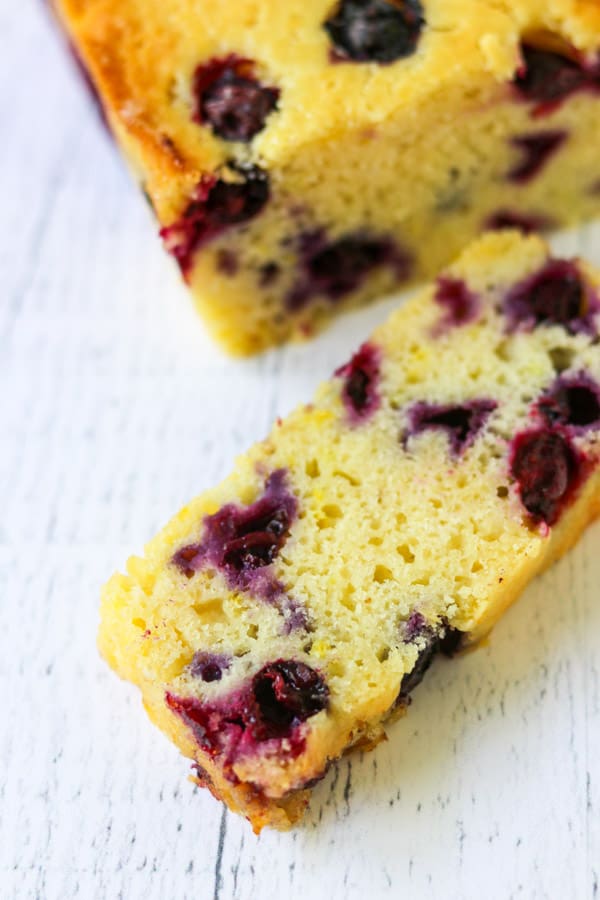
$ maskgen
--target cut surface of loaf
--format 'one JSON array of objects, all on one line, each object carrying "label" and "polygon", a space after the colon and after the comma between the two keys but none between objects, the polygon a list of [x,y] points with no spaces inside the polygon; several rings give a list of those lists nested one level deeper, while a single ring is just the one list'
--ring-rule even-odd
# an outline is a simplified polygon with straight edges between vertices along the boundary
[{"label": "cut surface of loaf", "polygon": [[402,711],[437,650],[451,651],[484,636],[530,580],[566,550],[600,509],[600,287],[596,274],[583,261],[552,259],[542,239],[505,231],[479,239],[425,291],[395,313],[316,394],[314,400],[276,423],[270,436],[239,459],[232,476],[185,507],[104,590],[99,647],[118,674],[138,685],[150,716],[193,761],[197,780],[259,829],[266,824],[284,829],[301,816],[311,788],[348,747],[377,743],[386,719]]},{"label": "cut surface of loaf", "polygon": [[280,341],[309,336],[333,315],[418,277],[435,274],[473,237],[490,226],[511,225],[530,231],[564,225],[600,212],[600,4],[592,0],[266,0],[52,0],[79,56],[97,89],[108,120],[155,211],[165,247],[174,256],[213,335],[233,353],[253,353]]}]

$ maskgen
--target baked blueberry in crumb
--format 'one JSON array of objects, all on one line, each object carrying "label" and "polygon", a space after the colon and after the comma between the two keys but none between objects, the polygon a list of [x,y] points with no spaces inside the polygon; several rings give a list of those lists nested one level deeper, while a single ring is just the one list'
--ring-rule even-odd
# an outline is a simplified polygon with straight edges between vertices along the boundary
[{"label": "baked blueberry in crumb", "polygon": [[579,432],[592,428],[600,428],[600,386],[584,372],[578,375],[560,377],[556,381],[543,396],[538,404],[538,411],[549,426],[562,426],[572,428]]},{"label": "baked blueberry in crumb", "polygon": [[229,168],[234,177],[230,180],[221,178],[216,181],[210,191],[206,200],[206,213],[209,224],[213,227],[223,227],[248,221],[261,211],[269,196],[269,186],[268,177],[265,171],[254,165],[245,166],[229,164]]},{"label": "baked blueberry in crumb", "polygon": [[297,512],[297,501],[286,485],[286,470],[275,470],[267,479],[262,496],[246,508],[229,503],[215,513],[204,518],[204,532],[202,541],[182,547],[173,557],[172,561],[186,577],[190,578],[199,570],[210,565],[221,571],[232,589],[251,592],[255,596],[277,607],[285,618],[284,634],[298,627],[307,627],[308,617],[298,601],[286,596],[284,586],[274,576],[269,568],[286,541]]},{"label": "baked blueberry in crumb", "polygon": [[263,495],[248,507],[240,507],[232,503],[204,519],[204,538],[202,542],[186,546],[177,552],[173,558],[176,565],[189,577],[206,564],[214,565],[225,571],[232,587],[240,587],[240,581],[246,581],[253,571],[271,564],[288,537],[290,528],[297,511],[297,500],[286,488],[286,471],[282,469],[275,471],[267,478]]},{"label": "baked blueberry in crumb", "polygon": [[323,230],[316,230],[302,235],[299,252],[300,275],[287,297],[288,308],[293,311],[301,308],[313,297],[324,296],[333,301],[340,299],[358,288],[369,273],[382,266],[389,265],[395,269],[399,280],[406,278],[410,270],[410,261],[407,254],[402,251],[388,238],[377,237],[363,232],[350,233],[334,241],[327,241]]},{"label": "baked blueberry in crumb", "polygon": [[498,407],[494,400],[474,400],[462,405],[445,405],[422,402],[416,404],[408,411],[409,428],[404,440],[405,445],[410,438],[429,430],[438,430],[445,431],[449,440],[451,455],[456,458],[472,445],[481,430],[485,425],[489,416]]},{"label": "baked blueberry in crumb", "polygon": [[195,102],[194,120],[209,124],[215,134],[226,141],[248,142],[264,128],[267,116],[275,109],[279,95],[279,89],[262,85],[254,75],[255,66],[254,61],[232,55],[222,58],[215,58],[197,68],[193,80],[193,90]]},{"label": "baked blueberry in crumb", "polygon": [[516,229],[525,234],[544,231],[556,227],[556,222],[549,217],[542,214],[530,213],[522,213],[506,209],[500,209],[490,215],[484,222],[484,230]]},{"label": "baked blueberry in crumb", "polygon": [[546,428],[520,433],[513,442],[511,458],[511,473],[517,483],[522,504],[535,522],[543,522],[550,526],[556,523],[563,508],[568,502],[581,477],[581,467],[578,455],[568,438],[557,431]]},{"label": "baked blueberry in crumb", "polygon": [[266,172],[255,165],[245,166],[228,164],[228,178],[204,175],[194,191],[192,198],[179,219],[162,229],[160,233],[167,251],[175,257],[185,278],[189,279],[195,254],[201,247],[228,227],[248,221],[260,212],[269,199],[269,181]]},{"label": "baked blueberry in crumb", "polygon": [[337,60],[388,63],[410,55],[415,51],[424,23],[423,7],[419,0],[342,0],[324,24],[334,48],[333,58]]},{"label": "baked blueberry in crumb", "polygon": [[522,99],[536,104],[534,115],[543,115],[553,112],[561,102],[577,91],[584,89],[600,89],[600,67],[598,63],[591,65],[584,65],[573,50],[572,57],[547,49],[543,49],[524,42],[521,47],[523,63],[514,81],[515,88]]},{"label": "baked blueberry in crumb", "polygon": [[504,302],[504,311],[507,316],[511,330],[521,327],[532,329],[540,325],[560,324],[570,332],[585,331],[593,331],[593,323],[589,315],[595,311],[594,305],[589,302],[585,285],[576,263],[568,260],[549,260],[541,269],[518,284],[510,291]]},{"label": "baked blueberry in crumb", "polygon": [[585,80],[585,73],[576,61],[558,53],[538,48],[524,42],[521,47],[523,63],[514,81],[518,93],[527,100],[542,104],[554,104],[563,99],[581,87]]},{"label": "baked blueberry in crumb", "polygon": [[213,702],[204,702],[194,697],[180,698],[167,691],[165,700],[170,709],[181,717],[191,730],[200,748],[212,756],[222,755],[226,778],[236,781],[230,765],[238,758],[259,752],[264,741],[285,740],[285,754],[293,759],[305,749],[305,739],[301,726],[308,719],[329,706],[329,690],[322,676],[308,665],[299,661],[280,659],[266,665],[239,689]]},{"label": "baked blueberry in crumb", "polygon": [[444,620],[436,624],[430,624],[418,610],[414,610],[404,624],[403,638],[405,642],[410,643],[418,642],[425,645],[420,650],[412,670],[404,675],[402,679],[396,705],[408,705],[410,701],[410,695],[422,680],[426,672],[431,665],[435,656],[440,652],[451,657],[459,648],[464,636],[462,632],[452,627]]},{"label": "baked blueberry in crumb", "polygon": [[519,184],[526,183],[537,176],[563,144],[568,136],[566,132],[561,130],[552,130],[529,135],[522,135],[511,138],[511,144],[521,152],[521,158],[507,174],[508,180]]},{"label": "baked blueberry in crumb", "polygon": [[378,388],[381,351],[373,344],[365,342],[353,356],[349,362],[335,371],[335,375],[344,379],[344,384],[342,390],[342,398],[352,421],[363,421],[377,409],[380,403]]},{"label": "baked blueberry in crumb", "polygon": [[450,328],[464,325],[476,319],[480,308],[479,298],[471,291],[463,280],[448,276],[439,276],[433,300],[444,310],[444,316],[436,328],[436,334],[442,333]]},{"label": "baked blueberry in crumb", "polygon": [[268,737],[275,736],[280,730],[283,734],[291,727],[304,721],[327,707],[328,703],[329,691],[322,677],[313,669],[304,663],[292,660],[280,660],[264,667],[253,677],[252,688],[253,696],[264,724],[261,729]]},{"label": "baked blueberry in crumb", "polygon": [[194,656],[188,668],[190,673],[194,678],[198,678],[207,683],[221,680],[224,670],[228,669],[231,661],[229,657],[223,654],[216,654],[200,651],[198,651]]},{"label": "baked blueberry in crumb", "polygon": [[450,626],[446,625],[442,634],[440,634],[439,643],[439,650],[446,657],[451,658],[457,654],[465,645],[465,632],[459,630]]},{"label": "baked blueberry in crumb", "polygon": [[177,552],[173,560],[189,578],[206,562],[232,571],[235,582],[241,572],[269,565],[274,559],[289,534],[289,528],[296,513],[297,501],[285,486],[286,472],[282,469],[274,472],[268,477],[262,497],[246,508],[228,504],[216,513],[205,517],[205,538],[203,542],[186,546]]}]

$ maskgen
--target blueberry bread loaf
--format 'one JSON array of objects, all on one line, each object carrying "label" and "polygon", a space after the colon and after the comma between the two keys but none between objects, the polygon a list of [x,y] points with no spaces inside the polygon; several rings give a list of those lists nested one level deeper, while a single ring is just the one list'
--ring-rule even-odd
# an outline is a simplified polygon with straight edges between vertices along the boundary
[{"label": "blueberry bread loaf", "polygon": [[227,481],[187,505],[128,567],[128,575],[115,575],[104,592],[99,647],[116,672],[140,686],[149,715],[193,761],[197,781],[259,828],[266,824],[285,828],[301,816],[311,788],[335,759],[352,746],[374,744],[382,735],[385,720],[403,710],[436,652],[479,640],[536,574],[565,552],[600,509],[600,281],[582,261],[553,259],[540,238],[507,231],[483,236],[425,292],[396,313],[318,390],[315,400],[276,424],[270,436],[243,456]]},{"label": "blueberry bread loaf", "polygon": [[490,226],[511,225],[534,231],[595,215],[600,211],[600,6],[596,0],[234,0],[53,0],[77,53],[95,83],[106,115],[153,207],[165,247],[173,255],[213,334],[233,353],[252,353],[277,342],[309,335],[335,313],[421,276],[435,274],[474,236]]}]

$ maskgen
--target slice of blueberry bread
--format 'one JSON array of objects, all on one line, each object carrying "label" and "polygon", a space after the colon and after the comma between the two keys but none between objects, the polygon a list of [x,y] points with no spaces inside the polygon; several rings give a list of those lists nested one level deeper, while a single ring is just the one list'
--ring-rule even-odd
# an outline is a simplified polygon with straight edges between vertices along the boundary
[{"label": "slice of blueberry bread", "polygon": [[479,640],[533,577],[566,550],[600,509],[600,281],[581,260],[553,260],[541,239],[508,231],[482,237],[421,296],[394,314],[317,393],[315,400],[276,424],[270,436],[240,459],[231,478],[186,506],[147,547],[145,556],[130,559],[127,575],[113,576],[103,595],[100,650],[118,673],[140,686],[149,715],[193,761],[197,780],[259,829],[266,824],[284,828],[300,817],[311,788],[345,749],[378,741],[386,719],[404,708],[436,652]]},{"label": "slice of blueberry bread", "polygon": [[229,351],[247,354],[292,337],[306,337],[336,313],[423,275],[434,275],[476,234],[491,226],[517,226],[526,231],[565,224],[600,212],[600,4],[595,0],[273,0],[53,0],[59,14],[97,90],[108,119],[154,209],[165,247],[173,255],[212,332]]}]

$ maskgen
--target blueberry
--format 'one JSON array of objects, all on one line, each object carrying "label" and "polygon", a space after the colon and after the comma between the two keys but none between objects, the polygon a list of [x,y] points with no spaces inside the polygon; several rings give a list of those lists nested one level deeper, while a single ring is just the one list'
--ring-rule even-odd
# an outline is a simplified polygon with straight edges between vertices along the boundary
[{"label": "blueberry", "polygon": [[570,442],[563,434],[547,429],[541,429],[519,434],[514,441],[511,465],[511,473],[517,482],[522,504],[535,521],[542,521],[549,525],[555,524],[578,479],[579,474],[579,461],[576,453]]},{"label": "blueberry", "polygon": [[260,212],[267,201],[269,196],[269,182],[266,172],[255,165],[245,166],[229,166],[236,176],[234,180],[217,180],[210,191],[206,201],[206,214],[209,224],[213,227],[221,227],[236,224],[250,220]]},{"label": "blueberry", "polygon": [[548,424],[575,428],[580,430],[600,426],[600,387],[590,378],[586,374],[576,376],[566,376],[558,379],[555,383],[544,395],[538,405],[539,412]]},{"label": "blueberry", "polygon": [[410,704],[410,694],[419,685],[434,659],[439,652],[451,657],[459,648],[464,637],[464,633],[450,626],[446,619],[434,624],[429,623],[420,611],[414,610],[409,617],[404,626],[403,640],[410,644],[418,640],[424,644],[411,671],[405,674],[402,679],[398,696],[396,703],[402,705]]},{"label": "blueberry", "polygon": [[339,298],[355,289],[366,274],[387,260],[389,253],[389,242],[357,235],[350,235],[324,246],[306,260],[307,272],[310,280],[319,292],[327,295],[333,299]]},{"label": "blueberry", "polygon": [[264,128],[267,116],[275,109],[279,95],[278,89],[262,85],[254,76],[254,62],[232,55],[221,59],[214,59],[198,67],[194,75],[193,91],[196,99],[195,120],[209,124],[216,135],[227,141],[248,142]]},{"label": "blueberry", "polygon": [[235,781],[231,768],[237,757],[258,752],[262,741],[286,739],[285,753],[293,759],[305,748],[305,739],[297,727],[317,713],[329,707],[329,690],[322,676],[308,665],[298,661],[281,659],[266,665],[240,688],[211,702],[206,702],[196,697],[179,697],[167,692],[165,698],[168,707],[182,719],[190,729],[201,749],[213,756],[221,756],[226,776]]},{"label": "blueberry", "polygon": [[456,457],[461,455],[474,441],[481,430],[485,425],[490,414],[496,409],[497,405],[494,400],[474,400],[462,405],[444,405],[421,402],[414,405],[409,412],[409,429],[404,440],[428,430],[441,430],[446,432],[450,445],[451,454]]},{"label": "blueberry", "polygon": [[264,667],[253,677],[252,688],[254,700],[259,711],[261,721],[259,728],[263,732],[276,734],[304,721],[328,706],[329,690],[320,674],[304,663],[292,660],[279,660]]},{"label": "blueberry", "polygon": [[336,58],[358,62],[370,62],[389,63],[412,54],[415,50],[425,21],[422,4],[416,0],[354,0],[341,0],[332,16],[323,23],[333,45]]},{"label": "blueberry", "polygon": [[334,241],[328,241],[322,229],[302,234],[300,242],[300,275],[288,295],[287,302],[288,308],[293,311],[300,309],[313,297],[324,296],[333,301],[340,299],[360,287],[366,276],[376,269],[385,265],[394,267],[400,281],[407,276],[410,266],[407,254],[395,246],[389,238],[376,236],[363,232],[350,233]]},{"label": "blueberry", "polygon": [[543,214],[529,213],[523,213],[508,209],[499,209],[488,217],[484,224],[484,230],[511,229],[516,229],[526,234],[548,230],[556,226],[556,223],[551,219]]},{"label": "blueberry", "polygon": [[402,679],[399,692],[398,701],[405,703],[409,701],[410,695],[415,688],[421,683],[425,674],[431,665],[438,650],[438,644],[437,637],[433,633],[428,636],[426,645],[419,653],[416,661],[411,671],[405,674]]},{"label": "blueberry", "polygon": [[194,190],[192,197],[179,219],[162,229],[160,233],[166,248],[176,259],[185,278],[190,277],[196,252],[205,244],[228,227],[248,221],[260,212],[269,199],[269,180],[266,172],[255,165],[245,166],[229,164],[230,179],[213,176],[204,176]]},{"label": "blueberry", "polygon": [[586,73],[576,61],[555,52],[538,48],[524,42],[521,48],[523,65],[514,82],[516,89],[523,98],[543,104],[552,104],[565,98],[583,86],[586,81]]},{"label": "blueberry", "polygon": [[221,680],[224,670],[228,669],[230,664],[230,658],[222,654],[215,654],[199,651],[194,656],[189,666],[190,674],[195,678],[199,678],[203,681],[208,683]]},{"label": "blueberry", "polygon": [[344,378],[344,385],[342,391],[342,398],[353,421],[363,420],[378,408],[380,401],[378,390],[378,386],[380,366],[380,350],[372,344],[365,342],[348,363],[336,370],[335,375]]},{"label": "blueberry", "polygon": [[471,291],[463,280],[447,276],[441,276],[438,280],[434,297],[435,302],[444,309],[445,314],[439,328],[436,329],[436,333],[444,332],[446,328],[462,326],[474,320],[479,312],[480,304],[478,297]]},{"label": "blueberry", "polygon": [[286,487],[286,471],[281,469],[274,472],[267,478],[262,496],[247,508],[228,503],[215,513],[204,518],[204,535],[200,542],[184,546],[173,556],[173,562],[188,577],[192,577],[196,571],[208,564],[221,569],[233,589],[252,590],[267,600],[273,601],[284,592],[282,586],[268,575],[257,578],[257,571],[269,566],[275,559],[288,538],[290,529],[297,511],[297,500]]},{"label": "blueberry", "polygon": [[518,136],[511,139],[511,144],[521,152],[521,160],[508,172],[507,177],[509,181],[520,184],[525,184],[537,176],[566,140],[568,136],[567,132],[560,130],[553,130]]},{"label": "blueberry", "polygon": [[547,324],[559,324],[571,331],[587,327],[586,316],[588,312],[585,286],[577,266],[574,262],[563,260],[551,260],[538,271],[511,290],[504,303],[504,310],[510,320],[512,329],[520,325],[531,328]]}]

